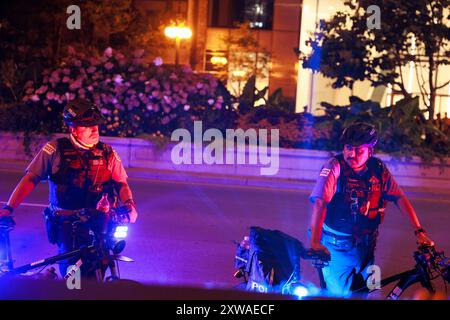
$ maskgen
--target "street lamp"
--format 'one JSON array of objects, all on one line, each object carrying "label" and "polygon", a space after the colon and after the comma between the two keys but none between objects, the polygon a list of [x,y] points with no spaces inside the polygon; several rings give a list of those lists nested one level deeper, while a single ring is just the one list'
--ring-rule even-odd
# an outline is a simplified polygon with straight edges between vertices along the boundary
[{"label": "street lamp", "polygon": [[175,39],[175,46],[176,50],[175,63],[177,66],[179,63],[179,55],[180,43],[181,39],[188,39],[192,37],[192,32],[189,28],[184,26],[184,23],[179,23],[181,24],[172,25],[165,28],[164,32],[167,37],[173,39]]}]

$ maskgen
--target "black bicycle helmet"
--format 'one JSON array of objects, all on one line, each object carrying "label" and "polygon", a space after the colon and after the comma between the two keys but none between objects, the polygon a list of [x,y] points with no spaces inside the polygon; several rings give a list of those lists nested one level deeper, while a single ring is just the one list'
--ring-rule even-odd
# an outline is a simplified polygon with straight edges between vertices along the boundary
[{"label": "black bicycle helmet", "polygon": [[82,99],[75,99],[75,100],[68,102],[64,109],[63,114],[64,120],[68,126],[94,126],[100,124],[104,119],[103,115],[97,106],[88,100]]},{"label": "black bicycle helmet", "polygon": [[368,145],[373,148],[378,142],[378,135],[376,130],[374,126],[370,124],[361,122],[357,122],[352,124],[345,129],[342,133],[340,141],[343,145],[347,144],[353,146]]}]

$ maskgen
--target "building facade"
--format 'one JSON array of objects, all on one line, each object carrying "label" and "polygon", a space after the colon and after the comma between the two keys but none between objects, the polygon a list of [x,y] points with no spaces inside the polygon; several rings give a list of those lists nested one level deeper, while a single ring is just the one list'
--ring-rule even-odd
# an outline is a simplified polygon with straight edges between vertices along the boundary
[{"label": "building facade", "polygon": [[[224,81],[231,93],[237,95],[241,92],[246,79],[253,73],[257,73],[256,86],[260,90],[267,86],[269,95],[279,88],[283,90],[283,96],[294,103],[296,112],[306,111],[320,115],[320,103],[324,101],[335,105],[347,105],[351,94],[378,102],[383,106],[388,106],[403,98],[401,94],[392,91],[390,87],[372,87],[368,81],[357,82],[351,90],[347,88],[332,89],[331,80],[302,67],[295,52],[296,47],[303,52],[309,52],[305,42],[315,30],[318,21],[330,17],[340,10],[345,10],[344,0],[138,0],[140,8],[170,11],[175,15],[186,20],[186,24],[192,29],[193,35],[191,39],[181,43],[180,54],[180,63],[190,64],[195,71],[213,73]],[[437,91],[436,112],[443,118],[450,110],[450,83]],[[420,90],[414,65],[401,67],[401,72],[409,92],[420,95]],[[439,72],[439,83],[445,82],[450,72],[450,66],[445,66]],[[170,63],[174,61],[175,51],[170,49],[163,58]],[[248,38],[252,38],[254,43],[246,48],[231,45],[240,41],[248,44]],[[245,22],[251,27],[245,35],[244,30],[236,26]]]}]

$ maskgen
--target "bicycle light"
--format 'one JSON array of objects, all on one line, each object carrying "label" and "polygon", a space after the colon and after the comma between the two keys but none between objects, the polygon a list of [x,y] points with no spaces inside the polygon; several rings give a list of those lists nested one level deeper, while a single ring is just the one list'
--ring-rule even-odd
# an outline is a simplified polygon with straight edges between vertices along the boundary
[{"label": "bicycle light", "polygon": [[113,236],[114,238],[119,240],[120,239],[125,239],[127,237],[128,227],[129,226],[116,226]]},{"label": "bicycle light", "polygon": [[301,284],[297,285],[292,289],[292,291],[293,295],[297,296],[300,300],[309,295],[309,291],[308,288],[303,285],[299,285]]}]

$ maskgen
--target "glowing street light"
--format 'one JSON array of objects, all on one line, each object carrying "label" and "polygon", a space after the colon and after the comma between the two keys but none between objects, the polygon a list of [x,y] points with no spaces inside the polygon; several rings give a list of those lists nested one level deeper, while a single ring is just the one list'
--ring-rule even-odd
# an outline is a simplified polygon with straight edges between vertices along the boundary
[{"label": "glowing street light", "polygon": [[183,23],[179,24],[166,27],[164,31],[165,34],[168,38],[175,39],[176,52],[175,63],[177,66],[179,63],[179,57],[180,43],[181,39],[190,39],[192,36],[192,32],[189,27],[185,27]]}]

